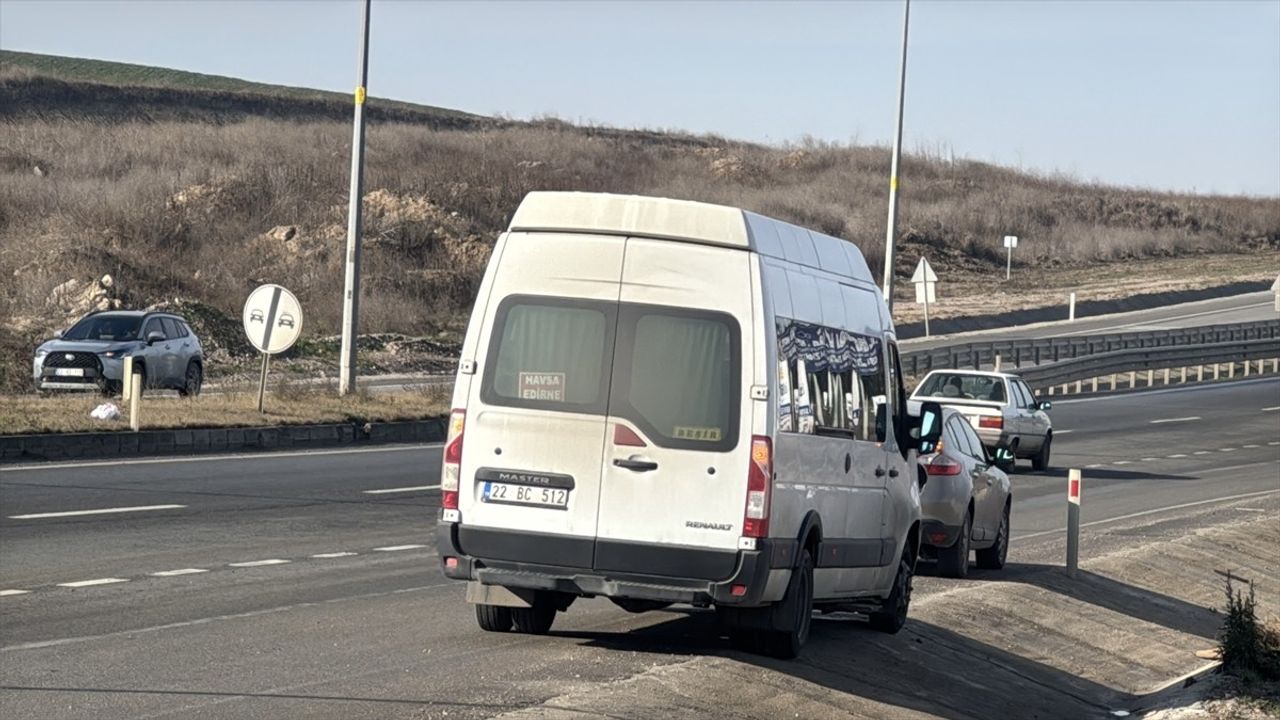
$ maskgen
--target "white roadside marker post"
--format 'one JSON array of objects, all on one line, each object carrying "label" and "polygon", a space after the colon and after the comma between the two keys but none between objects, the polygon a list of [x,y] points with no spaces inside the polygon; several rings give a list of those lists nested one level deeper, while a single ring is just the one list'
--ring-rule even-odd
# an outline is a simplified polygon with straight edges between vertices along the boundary
[{"label": "white roadside marker post", "polygon": [[1080,469],[1070,469],[1068,485],[1067,526],[1066,565],[1068,576],[1075,579],[1078,566],[1078,552],[1080,525],[1081,488],[1082,482]]},{"label": "white roadside marker post", "polygon": [[1074,291],[1070,293],[1069,300],[1069,322],[1074,322],[1075,318],[1076,294]]},{"label": "white roadside marker post", "polygon": [[129,411],[129,423],[132,431],[137,432],[140,428],[140,417],[141,375],[135,373],[132,356],[125,356],[123,360],[122,379],[121,385],[122,401],[128,403]]},{"label": "white roadside marker post", "polygon": [[1016,248],[1018,243],[1018,236],[1006,235],[1003,239],[1004,246],[1007,250],[1006,281],[1010,280],[1011,274],[1011,261],[1012,249]]}]

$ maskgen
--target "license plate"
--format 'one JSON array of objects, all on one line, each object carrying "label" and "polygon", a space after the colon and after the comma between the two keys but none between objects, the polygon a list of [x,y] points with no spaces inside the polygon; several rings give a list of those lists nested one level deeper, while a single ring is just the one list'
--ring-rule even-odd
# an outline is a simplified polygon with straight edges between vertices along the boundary
[{"label": "license plate", "polygon": [[83,377],[85,373],[84,368],[57,368],[55,371],[56,376],[65,377]]},{"label": "license plate", "polygon": [[484,482],[482,500],[489,503],[544,507],[559,509],[567,509],[569,490],[561,488],[552,488],[493,482]]}]

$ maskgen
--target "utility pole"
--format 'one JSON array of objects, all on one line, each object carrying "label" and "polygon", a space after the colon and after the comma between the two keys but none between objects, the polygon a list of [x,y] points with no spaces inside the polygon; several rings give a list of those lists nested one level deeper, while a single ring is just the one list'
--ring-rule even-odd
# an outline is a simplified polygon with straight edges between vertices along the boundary
[{"label": "utility pole", "polygon": [[904,7],[903,33],[896,126],[892,153],[888,219],[885,245],[883,290],[888,309],[892,312],[893,300],[894,243],[896,231],[898,175],[902,133],[908,34],[910,0],[905,0]]},{"label": "utility pole", "polygon": [[354,96],[354,119],[347,242],[346,252],[339,390],[339,395],[347,395],[356,388],[356,337],[358,325],[362,220],[364,125],[364,107],[366,98],[369,27],[371,0],[363,0],[363,17],[358,74],[359,79]]}]

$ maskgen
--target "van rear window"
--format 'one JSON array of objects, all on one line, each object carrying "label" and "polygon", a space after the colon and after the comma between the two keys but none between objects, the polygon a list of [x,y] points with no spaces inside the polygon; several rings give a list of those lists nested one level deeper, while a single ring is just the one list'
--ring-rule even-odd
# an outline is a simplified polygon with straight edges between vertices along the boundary
[{"label": "van rear window", "polygon": [[505,299],[497,311],[481,392],[485,404],[615,416],[629,420],[659,447],[719,451],[729,450],[737,445],[740,393],[741,342],[739,324],[727,314],[673,307],[516,295]]}]

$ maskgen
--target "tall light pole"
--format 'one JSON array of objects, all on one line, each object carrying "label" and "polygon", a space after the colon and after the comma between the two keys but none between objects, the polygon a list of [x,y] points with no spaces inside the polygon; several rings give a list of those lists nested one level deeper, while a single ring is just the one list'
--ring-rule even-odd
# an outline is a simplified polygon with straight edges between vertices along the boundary
[{"label": "tall light pole", "polygon": [[888,216],[885,246],[883,291],[888,308],[892,313],[893,305],[893,278],[897,209],[898,172],[901,149],[908,35],[910,0],[905,0],[904,9],[903,32],[896,125],[892,153]]},{"label": "tall light pole", "polygon": [[346,252],[339,390],[339,395],[346,395],[356,388],[356,336],[358,324],[362,220],[364,125],[364,108],[366,97],[369,26],[371,0],[363,0],[363,17],[358,74],[359,79],[354,98],[354,118],[347,241]]}]

